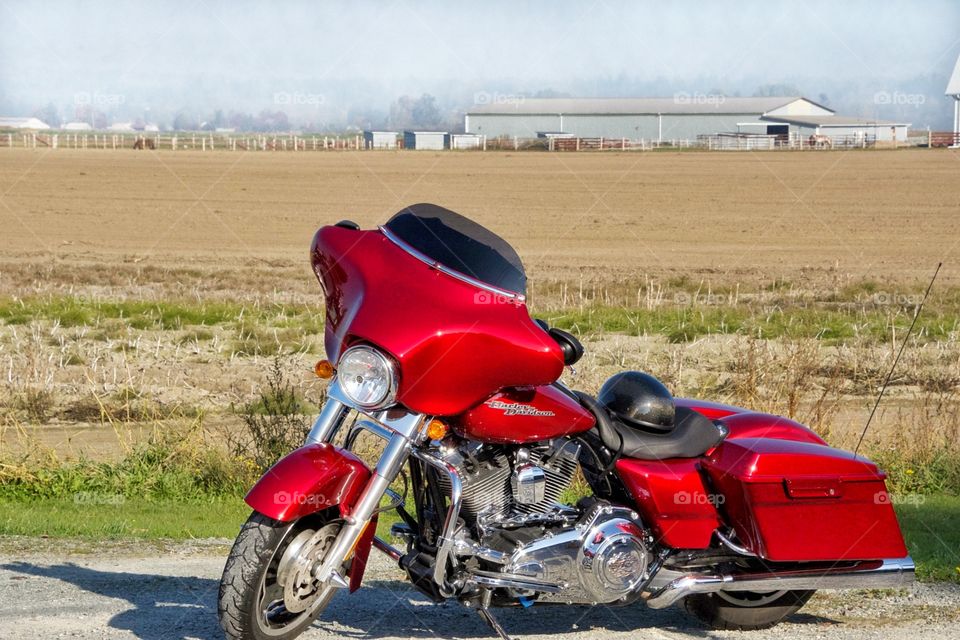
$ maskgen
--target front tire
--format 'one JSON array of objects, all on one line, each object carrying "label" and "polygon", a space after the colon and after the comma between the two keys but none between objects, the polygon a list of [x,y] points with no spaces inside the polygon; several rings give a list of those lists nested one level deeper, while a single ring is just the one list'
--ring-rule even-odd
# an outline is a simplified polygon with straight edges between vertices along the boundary
[{"label": "front tire", "polygon": [[[296,606],[299,611],[288,611],[284,602],[284,584],[295,578],[290,576],[290,557],[311,550],[302,548],[311,540],[328,541],[336,538],[340,525],[317,516],[302,519],[292,523],[283,523],[254,511],[241,529],[227,560],[220,585],[218,603],[219,620],[228,640],[291,640],[304,631],[324,610],[336,591],[333,587],[317,586],[316,592],[307,596],[302,607]],[[309,585],[297,574],[299,593],[309,589]],[[325,548],[318,548],[312,554],[321,558]],[[286,579],[277,576],[286,574]]]},{"label": "front tire", "polygon": [[713,629],[724,630],[757,630],[772,627],[804,606],[815,592],[814,590],[799,590],[763,593],[747,592],[722,592],[690,595],[683,601],[687,610]]}]

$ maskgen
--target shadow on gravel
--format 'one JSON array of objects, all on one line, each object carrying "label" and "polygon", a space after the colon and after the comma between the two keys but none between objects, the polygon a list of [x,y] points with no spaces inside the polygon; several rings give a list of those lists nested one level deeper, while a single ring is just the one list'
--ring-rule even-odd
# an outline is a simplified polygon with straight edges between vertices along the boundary
[{"label": "shadow on gravel", "polygon": [[19,562],[0,565],[0,569],[46,578],[54,578],[104,597],[125,600],[134,606],[115,615],[109,620],[109,626],[114,629],[128,631],[141,640],[173,640],[189,638],[223,638],[216,617],[217,580],[201,578],[100,571],[69,563],[47,566]]},{"label": "shadow on gravel", "polygon": [[[113,616],[108,623],[111,628],[129,632],[141,640],[223,639],[216,617],[218,579],[100,571],[68,563],[48,566],[19,562],[0,565],[0,569],[39,577],[59,580],[103,597],[124,600],[134,606]],[[394,580],[371,580],[357,593],[338,595],[311,631],[304,634],[306,640],[319,633],[338,637],[374,639],[388,637],[428,638],[496,638],[493,633],[474,611],[455,603],[431,604],[408,583]],[[495,616],[510,635],[579,635],[583,638],[593,638],[606,633],[616,634],[659,629],[680,632],[692,638],[714,637],[680,607],[656,611],[639,604],[625,607],[595,606],[591,607],[547,606],[494,610]],[[803,625],[833,623],[826,618],[800,613],[788,619],[790,623]]]}]

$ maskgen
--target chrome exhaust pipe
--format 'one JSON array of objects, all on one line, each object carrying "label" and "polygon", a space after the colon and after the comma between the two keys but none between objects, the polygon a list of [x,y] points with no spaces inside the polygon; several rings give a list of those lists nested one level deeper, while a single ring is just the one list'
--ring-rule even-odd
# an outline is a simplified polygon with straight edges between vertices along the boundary
[{"label": "chrome exhaust pipe", "polygon": [[648,597],[646,602],[652,609],[662,609],[670,606],[688,595],[721,591],[749,591],[766,592],[784,590],[897,588],[908,586],[914,581],[915,565],[909,556],[904,558],[857,562],[854,566],[811,569],[793,569],[780,571],[713,575],[696,574],[677,578]]}]

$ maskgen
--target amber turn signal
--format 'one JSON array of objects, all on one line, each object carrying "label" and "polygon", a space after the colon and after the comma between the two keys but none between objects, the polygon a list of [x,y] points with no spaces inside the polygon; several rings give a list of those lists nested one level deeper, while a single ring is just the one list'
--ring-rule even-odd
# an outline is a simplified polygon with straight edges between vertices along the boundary
[{"label": "amber turn signal", "polygon": [[314,371],[317,376],[322,379],[329,379],[333,377],[335,370],[331,362],[327,360],[319,360],[314,367]]},{"label": "amber turn signal", "polygon": [[448,434],[448,427],[441,421],[437,419],[432,419],[428,425],[426,432],[428,437],[432,440],[441,440]]}]

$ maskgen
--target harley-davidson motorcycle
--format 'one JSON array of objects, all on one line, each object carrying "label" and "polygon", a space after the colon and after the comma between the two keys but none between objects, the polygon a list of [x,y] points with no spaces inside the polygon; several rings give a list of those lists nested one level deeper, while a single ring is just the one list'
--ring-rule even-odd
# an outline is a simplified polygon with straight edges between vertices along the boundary
[{"label": "harley-davidson motorcycle", "polygon": [[[460,215],[432,204],[405,208],[376,230],[362,230],[349,220],[318,230],[311,247],[312,266],[326,296],[325,359],[317,364],[317,374],[329,379],[326,401],[303,446],[276,463],[245,497],[254,511],[240,532],[225,567],[219,593],[219,619],[230,640],[293,639],[319,617],[335,594],[360,589],[371,547],[392,558],[418,590],[437,603],[451,598],[477,610],[500,637],[508,637],[491,612],[497,607],[545,605],[646,605],[658,610],[678,603],[713,628],[756,629],[771,626],[802,607],[817,589],[901,587],[913,581],[914,570],[886,489],[883,471],[861,456],[831,448],[809,428],[785,418],[706,401],[676,398],[651,375],[627,371],[609,378],[596,398],[569,388],[558,379],[585,351],[574,336],[530,317],[525,304],[526,277],[519,256],[501,237]],[[383,452],[372,468],[353,452],[361,432],[384,440]],[[376,537],[378,515],[388,510],[398,514],[391,541]],[[562,500],[580,473],[591,493],[571,506]]]}]

